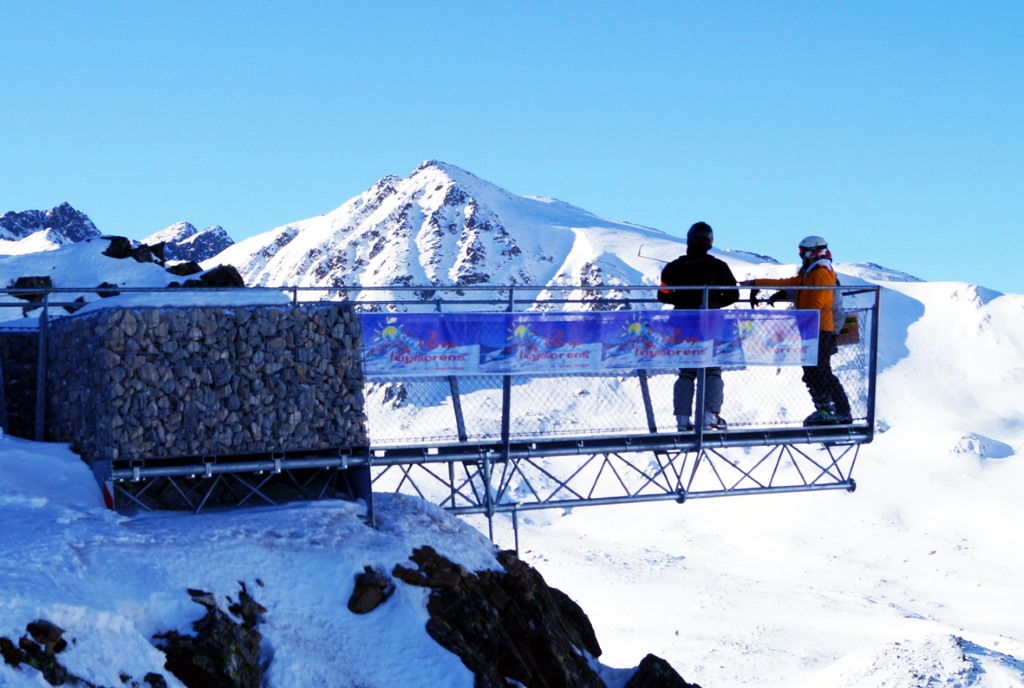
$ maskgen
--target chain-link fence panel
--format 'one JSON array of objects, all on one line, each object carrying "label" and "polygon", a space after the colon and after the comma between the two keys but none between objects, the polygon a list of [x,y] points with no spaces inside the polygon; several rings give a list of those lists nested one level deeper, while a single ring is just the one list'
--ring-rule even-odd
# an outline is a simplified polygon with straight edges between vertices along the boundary
[{"label": "chain-link fence panel", "polygon": [[[394,446],[464,442],[492,442],[504,440],[502,414],[508,415],[507,439],[514,441],[543,437],[583,437],[677,432],[673,406],[674,387],[680,372],[665,369],[594,374],[586,372],[536,376],[462,375],[455,377],[411,377],[367,384],[366,407],[371,445]],[[797,426],[814,410],[801,365],[774,365],[725,366],[722,372],[725,399],[721,414],[730,429],[766,429]],[[858,320],[859,338],[838,347],[830,362],[850,401],[854,423],[869,419],[871,343],[874,310],[863,309],[851,312]],[[703,389],[698,382],[696,391],[699,395]],[[755,340],[743,345],[756,346]]]}]

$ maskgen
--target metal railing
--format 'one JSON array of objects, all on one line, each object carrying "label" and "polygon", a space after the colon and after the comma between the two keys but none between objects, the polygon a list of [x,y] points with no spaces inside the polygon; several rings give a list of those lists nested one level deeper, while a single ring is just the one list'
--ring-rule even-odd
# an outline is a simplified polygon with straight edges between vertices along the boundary
[{"label": "metal railing", "polygon": [[[495,513],[600,503],[690,498],[781,491],[853,488],[852,471],[859,445],[873,439],[880,289],[873,286],[845,286],[844,306],[858,318],[859,341],[841,347],[831,362],[851,401],[854,423],[805,429],[801,420],[812,409],[799,366],[724,369],[726,432],[704,431],[699,422],[692,433],[678,431],[672,409],[672,388],[678,373],[673,370],[641,370],[525,377],[509,375],[449,375],[368,382],[364,388],[370,446],[365,454],[346,455],[345,466],[367,465],[372,472],[374,488],[415,492],[457,513]],[[343,301],[366,313],[572,312],[663,309],[653,285],[568,286],[471,286],[303,287],[227,289],[205,288],[116,288],[125,297],[108,303],[160,306],[239,304],[239,293],[263,305]],[[37,399],[45,400],[47,329],[53,319],[113,291],[109,288],[0,289],[0,331],[38,331]],[[36,437],[45,436],[45,403],[36,404]],[[704,379],[697,377],[696,411],[702,406]],[[825,458],[802,447],[821,444]],[[735,310],[754,307],[747,301],[729,307]],[[155,463],[145,469],[168,470]],[[765,455],[751,456],[760,447]]]},{"label": "metal railing", "polygon": [[[673,371],[635,371],[629,376],[617,371],[603,374],[572,374],[528,379],[494,376],[419,378],[367,383],[369,433],[375,447],[474,441],[526,439],[542,434],[561,437],[674,431],[670,391],[676,375]],[[414,312],[642,310],[663,308],[652,286],[530,287],[464,286],[458,287],[387,286],[354,289],[303,287],[245,289],[246,294],[265,303],[268,296],[280,297],[281,304],[345,299],[364,312]],[[759,367],[725,371],[727,418],[732,428],[774,428],[797,425],[809,403],[797,368]],[[840,348],[832,364],[851,398],[855,419],[870,427],[874,424],[875,372],[877,345],[878,287],[846,287],[846,308],[859,319],[860,341]],[[47,331],[50,320],[82,305],[81,296],[111,294],[112,288],[0,289],[0,329],[38,333],[37,399],[45,399]],[[239,289],[193,289],[117,288],[119,295],[157,297],[152,302],[211,304],[238,294]],[[528,397],[551,409],[578,409],[577,413],[541,419],[534,413],[514,413]],[[627,397],[618,407],[625,410],[612,417],[600,411],[611,394]],[[45,404],[36,404],[36,439],[44,438]],[[13,309],[22,309],[28,318],[4,318]],[[695,397],[698,408],[703,397],[702,377]],[[748,307],[744,302],[731,308]]]}]

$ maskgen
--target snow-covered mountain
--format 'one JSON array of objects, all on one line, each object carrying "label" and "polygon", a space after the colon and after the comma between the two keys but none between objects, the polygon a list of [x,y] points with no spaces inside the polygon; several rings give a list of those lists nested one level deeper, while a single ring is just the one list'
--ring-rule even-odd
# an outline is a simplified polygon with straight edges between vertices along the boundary
[{"label": "snow-covered mountain", "polygon": [[[328,214],[285,225],[237,243],[208,262],[234,264],[249,285],[336,286],[446,286],[491,285],[568,286],[584,288],[593,284],[616,285],[649,283],[657,277],[658,261],[674,258],[683,251],[681,240],[655,229],[605,220],[577,207],[556,200],[515,195],[460,168],[438,161],[424,161],[405,179],[389,176]],[[737,254],[739,261],[750,254]]]},{"label": "snow-covered mountain", "polygon": [[17,254],[48,250],[101,235],[92,221],[84,214],[65,202],[58,206],[48,210],[9,211],[0,217],[0,254]]},{"label": "snow-covered mountain", "polygon": [[160,243],[164,243],[164,259],[169,262],[193,261],[198,263],[207,260],[231,246],[234,242],[223,228],[217,225],[200,230],[188,222],[178,222],[143,239],[142,243],[152,246]]}]

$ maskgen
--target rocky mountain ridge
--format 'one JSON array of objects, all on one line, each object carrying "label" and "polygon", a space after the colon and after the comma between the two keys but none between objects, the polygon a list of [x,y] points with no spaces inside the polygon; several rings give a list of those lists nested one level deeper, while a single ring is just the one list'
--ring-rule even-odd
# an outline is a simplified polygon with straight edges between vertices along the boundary
[{"label": "rocky mountain ridge", "polygon": [[57,247],[94,237],[99,237],[100,233],[88,216],[72,207],[69,203],[65,202],[48,210],[8,211],[0,217],[0,240],[19,241],[44,232],[46,240]]},{"label": "rocky mountain ridge", "polygon": [[[33,253],[47,251],[103,236],[88,216],[66,202],[48,210],[8,211],[0,217],[0,255]],[[209,259],[232,245],[234,241],[221,226],[216,225],[200,230],[188,222],[178,222],[135,243],[154,247],[163,243],[162,259],[171,263],[191,261],[197,263]]]},{"label": "rocky mountain ridge", "polygon": [[164,259],[169,262],[183,262],[188,261],[201,262],[214,256],[231,246],[235,242],[221,226],[216,225],[200,230],[191,224],[183,221],[174,224],[143,239],[143,243],[151,246],[164,243]]}]

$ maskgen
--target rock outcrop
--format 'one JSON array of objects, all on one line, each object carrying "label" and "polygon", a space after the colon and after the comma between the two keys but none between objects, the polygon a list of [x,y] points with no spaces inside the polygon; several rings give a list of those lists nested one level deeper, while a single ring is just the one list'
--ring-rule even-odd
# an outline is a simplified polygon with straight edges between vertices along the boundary
[{"label": "rock outcrop", "polygon": [[[441,556],[428,545],[416,550],[411,557],[416,569],[399,565],[392,575],[403,583],[430,588],[428,632],[439,644],[456,654],[475,675],[477,688],[505,688],[513,683],[531,688],[604,688],[605,684],[594,669],[595,660],[602,653],[593,628],[583,610],[564,593],[547,585],[539,573],[511,552],[502,552],[497,556],[505,571],[469,572]],[[664,660],[648,655],[629,684],[630,688],[700,688],[683,680]]]},{"label": "rock outcrop", "polygon": [[[0,637],[0,656],[7,665],[17,668],[30,667],[38,671],[48,684],[56,686],[71,686],[81,688],[101,688],[94,684],[72,673],[62,665],[59,655],[67,648],[68,642],[64,637],[66,630],[45,619],[37,619],[26,625],[26,633],[15,643],[7,637]],[[120,676],[122,684],[128,688],[167,688],[167,683],[163,676],[153,671],[144,676],[141,683],[125,673]]]},{"label": "rock outcrop", "polygon": [[157,643],[167,656],[165,668],[189,688],[206,688],[214,686],[229,688],[260,688],[263,674],[263,666],[260,654],[261,634],[256,628],[266,610],[251,596],[243,582],[238,600],[230,605],[227,613],[221,609],[212,593],[194,589],[188,591],[193,601],[207,609],[204,616],[192,624],[195,636],[182,635],[174,631],[156,636]]}]

